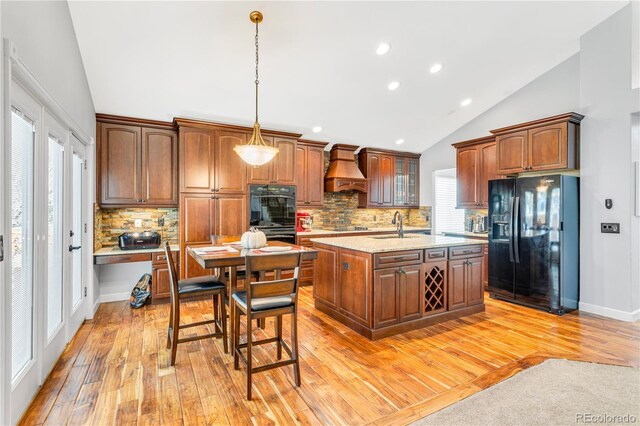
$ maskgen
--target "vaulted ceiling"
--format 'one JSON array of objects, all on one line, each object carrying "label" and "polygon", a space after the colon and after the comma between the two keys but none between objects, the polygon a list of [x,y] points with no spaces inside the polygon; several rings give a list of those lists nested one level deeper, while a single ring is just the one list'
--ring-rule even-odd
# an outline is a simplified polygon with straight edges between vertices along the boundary
[{"label": "vaulted ceiling", "polygon": [[[579,50],[579,37],[628,2],[323,2],[163,2],[71,1],[69,5],[95,106],[98,112],[162,120],[177,116],[251,125],[254,117],[254,27],[248,16],[253,9],[261,10],[265,18],[260,27],[260,120],[263,127],[300,132],[310,139],[414,151],[422,151]],[[391,43],[390,52],[381,56],[374,52],[381,41]],[[443,63],[441,72],[432,75],[429,70],[434,63]],[[391,81],[400,81],[400,87],[392,92],[386,88]],[[459,104],[467,97],[473,101],[465,108]],[[322,126],[321,133],[312,133],[313,126]],[[399,146],[394,143],[399,138],[406,142]]]}]

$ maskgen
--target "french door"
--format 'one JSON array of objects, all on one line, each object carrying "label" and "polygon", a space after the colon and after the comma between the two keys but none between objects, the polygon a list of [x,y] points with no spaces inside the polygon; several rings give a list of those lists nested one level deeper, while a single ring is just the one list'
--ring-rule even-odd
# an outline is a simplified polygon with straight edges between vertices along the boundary
[{"label": "french door", "polygon": [[10,139],[7,143],[9,154],[5,156],[5,165],[11,178],[4,186],[9,215],[5,220],[5,228],[9,230],[9,241],[5,242],[5,278],[11,287],[10,296],[11,322],[8,332],[10,343],[11,385],[10,400],[11,422],[15,423],[28,406],[68,343],[85,319],[84,292],[83,248],[86,244],[85,205],[87,187],[85,181],[85,147],[70,131],[61,124],[19,84],[12,82],[10,119],[6,121],[10,127]]}]

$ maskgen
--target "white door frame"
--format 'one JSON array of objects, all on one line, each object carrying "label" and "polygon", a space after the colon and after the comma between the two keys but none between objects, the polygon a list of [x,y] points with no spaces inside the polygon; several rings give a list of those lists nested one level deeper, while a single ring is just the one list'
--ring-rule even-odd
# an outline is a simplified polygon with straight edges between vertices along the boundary
[{"label": "white door frame", "polygon": [[[3,125],[3,142],[0,147],[0,172],[5,184],[0,190],[0,195],[5,200],[10,189],[10,174],[4,165],[7,160],[7,144],[10,140],[10,116],[12,95],[11,88],[12,81],[18,83],[34,98],[41,104],[41,109],[49,112],[57,121],[68,129],[84,146],[90,146],[94,144],[94,139],[86,133],[50,94],[38,79],[29,70],[19,58],[17,48],[10,40],[5,38],[2,42],[2,107],[0,121]],[[13,419],[14,423],[23,413],[11,412],[11,352],[11,311],[10,307],[11,289],[9,285],[3,285],[0,289],[0,311],[3,315],[0,327],[0,395],[0,424],[10,424]],[[93,247],[89,242],[88,233],[83,236],[87,249],[83,254],[86,275],[91,269],[93,253]],[[92,224],[93,202],[94,196],[91,190],[87,195],[84,213],[83,223]],[[84,279],[88,290],[86,300],[93,301],[93,274],[87,274]],[[7,238],[6,227],[7,216],[4,207],[0,213],[0,233]],[[93,303],[84,302],[86,318],[91,318],[93,314]],[[0,262],[0,271],[4,280],[7,274],[6,262]],[[92,161],[86,175],[90,177],[94,168]],[[85,155],[89,156],[92,151],[90,148]],[[37,294],[34,294],[34,305],[36,302]],[[36,131],[41,132],[41,124]],[[34,346],[34,354],[39,349]],[[45,377],[39,377],[41,383]],[[36,317],[34,321],[42,321]],[[73,336],[66,336],[68,340]]]}]

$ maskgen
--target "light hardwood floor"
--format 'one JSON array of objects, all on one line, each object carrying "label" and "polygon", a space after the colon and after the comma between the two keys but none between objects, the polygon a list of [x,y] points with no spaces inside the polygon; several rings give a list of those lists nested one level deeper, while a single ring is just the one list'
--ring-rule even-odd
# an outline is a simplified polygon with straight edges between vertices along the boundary
[{"label": "light hardwood floor", "polygon": [[[176,366],[169,367],[169,352],[165,347],[169,305],[158,305],[132,310],[125,301],[101,305],[94,320],[84,324],[57,364],[22,420],[22,424],[176,424],[349,424],[406,424],[492,385],[522,370],[552,357],[634,366],[640,366],[640,324],[620,322],[586,314],[572,313],[562,317],[486,298],[487,309],[484,313],[373,342],[366,339],[314,309],[310,288],[302,288],[299,324],[302,386],[294,389],[292,367],[265,372],[254,376],[253,401],[245,401],[245,371],[233,371],[233,356],[223,353],[221,340],[205,340],[179,345]],[[211,319],[211,301],[189,302],[183,312],[184,321]],[[268,345],[254,351],[257,361],[271,360],[276,348]],[[273,333],[273,322],[268,322],[266,330],[255,331],[255,337]],[[285,339],[289,337],[289,322],[284,321]]]}]

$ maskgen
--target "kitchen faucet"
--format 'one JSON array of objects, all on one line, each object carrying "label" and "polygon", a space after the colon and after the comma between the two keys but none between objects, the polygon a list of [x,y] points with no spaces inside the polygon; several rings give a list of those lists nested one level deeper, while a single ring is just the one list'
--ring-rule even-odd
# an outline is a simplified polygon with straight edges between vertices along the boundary
[{"label": "kitchen faucet", "polygon": [[[398,211],[397,210],[394,214],[391,224],[397,225],[397,232],[399,236],[399,238],[404,238],[403,219],[402,214]],[[399,217],[399,221],[397,221],[396,217]]]}]

